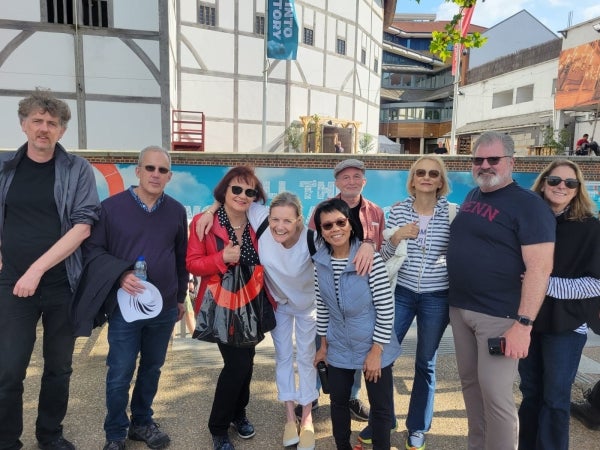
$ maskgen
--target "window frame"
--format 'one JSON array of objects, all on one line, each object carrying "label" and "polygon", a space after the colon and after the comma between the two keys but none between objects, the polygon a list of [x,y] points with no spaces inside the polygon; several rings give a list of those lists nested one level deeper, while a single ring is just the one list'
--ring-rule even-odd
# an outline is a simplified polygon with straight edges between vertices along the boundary
[{"label": "window frame", "polygon": [[41,16],[43,21],[53,24],[87,26],[101,28],[114,28],[113,13],[113,0],[65,0],[41,0]]},{"label": "window frame", "polygon": [[337,39],[336,37],[336,54],[341,55],[345,56],[346,54],[346,40],[342,38],[338,37]]},{"label": "window frame", "polygon": [[[198,24],[209,27],[216,27],[218,20],[217,13],[217,9],[215,5],[210,3],[206,3],[198,0],[197,6],[197,10],[196,19]],[[200,16],[201,10],[208,12],[208,16],[204,11],[202,16],[206,18],[202,21],[200,20]]]},{"label": "window frame", "polygon": [[308,27],[303,27],[303,42],[305,45],[314,46],[314,30]]}]

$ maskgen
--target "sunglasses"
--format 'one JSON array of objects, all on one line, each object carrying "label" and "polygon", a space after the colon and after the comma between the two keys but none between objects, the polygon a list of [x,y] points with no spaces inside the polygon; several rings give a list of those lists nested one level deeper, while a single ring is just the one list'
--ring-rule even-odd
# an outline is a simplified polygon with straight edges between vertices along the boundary
[{"label": "sunglasses", "polygon": [[234,185],[232,185],[231,187],[230,185],[233,194],[236,195],[240,195],[243,191],[247,197],[252,198],[256,197],[258,195],[258,191],[254,189],[250,189],[250,188],[244,190],[242,187]]},{"label": "sunglasses", "polygon": [[425,177],[427,174],[430,178],[434,179],[439,177],[441,173],[437,170],[431,170],[427,171],[423,169],[418,169],[416,170],[415,171],[415,175],[420,178]]},{"label": "sunglasses", "polygon": [[347,218],[342,218],[344,219],[339,219],[334,222],[328,222],[321,224],[321,228],[324,230],[328,231],[332,229],[334,225],[338,227],[339,228],[343,228],[347,226],[348,220]]},{"label": "sunglasses", "polygon": [[505,156],[483,157],[472,157],[471,160],[473,165],[477,166],[481,166],[486,159],[488,163],[491,166],[495,166],[499,164],[500,160],[503,158],[510,158],[513,156],[503,155]]},{"label": "sunglasses", "polygon": [[166,174],[170,172],[170,169],[169,169],[165,167],[157,167],[153,165],[146,165],[142,167],[149,173],[154,173],[157,169],[160,174]]},{"label": "sunglasses", "polygon": [[545,179],[548,185],[551,186],[556,186],[560,185],[561,182],[564,182],[565,186],[569,189],[576,189],[579,185],[580,184],[578,180],[571,178],[563,179],[557,176],[546,176]]}]

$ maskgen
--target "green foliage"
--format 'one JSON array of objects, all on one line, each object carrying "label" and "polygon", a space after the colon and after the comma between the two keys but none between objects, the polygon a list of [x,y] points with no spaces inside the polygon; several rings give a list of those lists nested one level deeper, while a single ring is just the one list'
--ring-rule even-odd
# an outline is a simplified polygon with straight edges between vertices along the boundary
[{"label": "green foliage", "polygon": [[303,128],[301,124],[297,122],[293,122],[290,126],[286,128],[284,133],[286,145],[288,145],[292,150],[298,151],[303,141]]},{"label": "green foliage", "polygon": [[572,137],[572,133],[568,129],[564,128],[557,132],[554,128],[550,126],[546,126],[542,132],[543,144],[545,147],[549,147],[560,151],[567,147],[571,147]]},{"label": "green foliage", "polygon": [[445,62],[452,57],[452,48],[457,44],[461,45],[465,48],[479,48],[488,40],[478,32],[471,33],[464,37],[460,36],[460,22],[464,8],[475,6],[478,0],[444,0],[447,2],[451,2],[456,4],[460,7],[459,11],[445,27],[444,31],[432,31],[432,40],[430,46],[430,52],[439,57]]},{"label": "green foliage", "polygon": [[371,152],[374,146],[374,140],[373,136],[367,133],[365,133],[360,137],[359,144],[359,149],[361,153],[367,153]]}]

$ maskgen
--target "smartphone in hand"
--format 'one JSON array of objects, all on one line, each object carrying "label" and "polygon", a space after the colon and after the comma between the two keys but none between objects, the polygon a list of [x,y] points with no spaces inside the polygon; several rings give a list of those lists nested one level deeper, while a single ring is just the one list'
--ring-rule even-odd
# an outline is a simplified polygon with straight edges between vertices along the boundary
[{"label": "smartphone in hand", "polygon": [[505,338],[503,337],[498,337],[496,338],[489,338],[488,341],[488,348],[490,355],[504,355],[505,351]]}]

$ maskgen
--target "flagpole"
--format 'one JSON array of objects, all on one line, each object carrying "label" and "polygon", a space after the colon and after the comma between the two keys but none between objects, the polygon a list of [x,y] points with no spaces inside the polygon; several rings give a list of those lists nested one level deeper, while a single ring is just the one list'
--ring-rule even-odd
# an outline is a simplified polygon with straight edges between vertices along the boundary
[{"label": "flagpole", "polygon": [[459,48],[455,57],[456,65],[454,80],[453,99],[452,121],[451,126],[450,149],[449,153],[453,155],[458,155],[458,150],[456,140],[456,123],[457,119],[458,99],[459,92],[460,74],[460,64],[462,49],[460,48],[460,44],[454,44],[459,47]]},{"label": "flagpole", "polygon": [[268,7],[268,0],[265,0],[265,11],[264,34],[264,52],[263,75],[263,85],[262,108],[262,151],[265,152],[266,150],[266,133],[267,111],[267,92],[268,70],[267,44],[268,24],[268,16],[269,12]]}]

